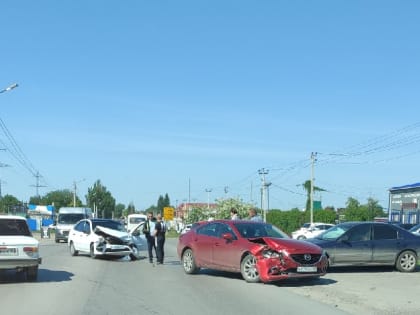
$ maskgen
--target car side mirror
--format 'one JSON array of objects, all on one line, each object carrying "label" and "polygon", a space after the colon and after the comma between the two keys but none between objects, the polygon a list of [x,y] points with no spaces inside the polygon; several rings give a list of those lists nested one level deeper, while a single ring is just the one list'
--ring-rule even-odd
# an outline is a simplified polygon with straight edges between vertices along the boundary
[{"label": "car side mirror", "polygon": [[226,240],[231,241],[233,240],[233,235],[230,233],[224,233],[223,235],[222,233],[222,238]]}]

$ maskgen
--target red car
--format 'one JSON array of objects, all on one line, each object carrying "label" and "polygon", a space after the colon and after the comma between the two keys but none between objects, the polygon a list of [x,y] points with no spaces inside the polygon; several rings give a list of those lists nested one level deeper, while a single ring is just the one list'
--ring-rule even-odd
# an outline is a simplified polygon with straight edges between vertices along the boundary
[{"label": "red car", "polygon": [[177,247],[177,253],[182,262],[184,270],[187,274],[197,273],[200,268],[205,268],[235,272],[240,272],[247,282],[270,282],[289,278],[318,277],[326,274],[327,264],[327,257],[319,246],[306,242],[291,239],[288,235],[273,225],[261,222],[234,220],[213,220],[196,226],[186,233],[180,236]]}]

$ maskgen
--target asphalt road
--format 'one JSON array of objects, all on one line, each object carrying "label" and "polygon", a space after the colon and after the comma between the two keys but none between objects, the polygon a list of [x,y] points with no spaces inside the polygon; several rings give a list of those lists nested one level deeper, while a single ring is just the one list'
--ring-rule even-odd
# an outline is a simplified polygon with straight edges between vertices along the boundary
[{"label": "asphalt road", "polygon": [[90,314],[94,315],[105,314],[119,315],[126,314],[239,314],[243,315],[260,314],[340,314],[419,314],[420,304],[418,297],[420,273],[404,274],[388,269],[376,271],[341,270],[330,273],[318,280],[309,281],[295,280],[272,284],[248,284],[237,274],[203,270],[197,275],[186,275],[183,271],[175,252],[176,239],[168,239],[166,246],[166,260],[164,265],[151,265],[146,258],[135,262],[127,260],[90,259],[87,255],[71,257],[65,243],[56,244],[52,239],[42,239],[40,251],[44,261],[40,268],[38,282],[30,283],[10,272],[2,273],[0,281],[0,295],[2,303],[1,314],[47,314]]}]

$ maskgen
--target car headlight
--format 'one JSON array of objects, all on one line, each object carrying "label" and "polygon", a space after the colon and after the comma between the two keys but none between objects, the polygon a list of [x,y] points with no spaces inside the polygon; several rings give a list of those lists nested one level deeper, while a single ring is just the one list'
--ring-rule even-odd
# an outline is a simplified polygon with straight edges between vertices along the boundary
[{"label": "car headlight", "polygon": [[271,250],[265,250],[262,252],[262,256],[265,258],[278,258],[282,257],[282,254],[278,252]]}]

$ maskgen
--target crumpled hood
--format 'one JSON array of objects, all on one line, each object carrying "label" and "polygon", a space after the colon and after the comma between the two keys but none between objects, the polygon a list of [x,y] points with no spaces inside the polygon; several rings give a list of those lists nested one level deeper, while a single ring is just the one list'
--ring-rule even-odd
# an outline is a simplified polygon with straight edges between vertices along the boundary
[{"label": "crumpled hood", "polygon": [[322,249],[318,246],[314,244],[308,242],[291,239],[281,239],[277,238],[263,237],[263,241],[271,248],[274,250],[279,251],[287,247],[287,250],[290,254],[306,252],[311,253],[322,253]]},{"label": "crumpled hood", "polygon": [[95,233],[98,235],[102,236],[106,239],[112,243],[122,243],[129,242],[133,239],[129,233],[112,229],[100,226],[95,227]]}]

